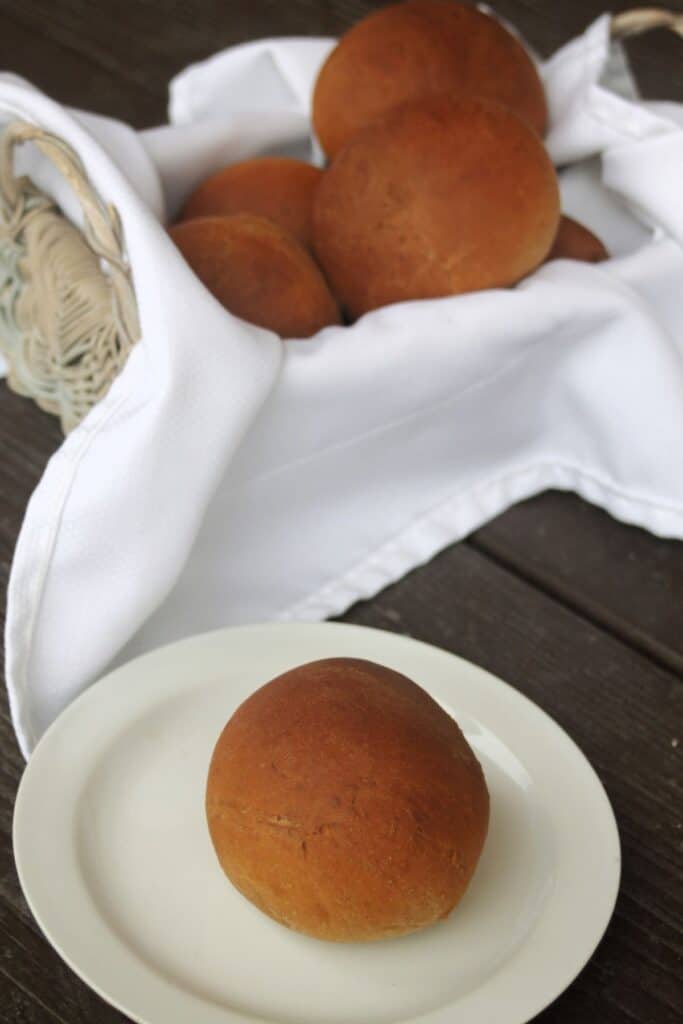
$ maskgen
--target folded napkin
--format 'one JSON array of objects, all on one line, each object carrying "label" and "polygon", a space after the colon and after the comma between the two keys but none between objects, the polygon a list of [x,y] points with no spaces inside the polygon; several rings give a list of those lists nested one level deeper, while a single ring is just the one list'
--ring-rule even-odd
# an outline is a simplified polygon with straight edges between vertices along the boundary
[{"label": "folded napkin", "polygon": [[[311,341],[284,341],[227,313],[193,276],[162,227],[197,180],[226,162],[264,151],[314,153],[308,132],[311,85],[332,40],[270,40],[231,49],[185,71],[171,83],[170,125],[137,134],[123,124],[65,109],[14,76],[0,76],[0,125],[18,115],[65,138],[80,155],[97,190],[122,216],[143,334],[109,393],[54,454],[28,506],[11,570],[6,629],[6,673],[13,719],[22,750],[27,755],[55,716],[109,666],[166,641],[224,624],[271,619],[321,619],[369,596],[513,503],[548,487],[570,488],[618,517],[664,536],[683,537],[683,478],[679,445],[683,434],[683,137],[681,107],[638,102],[621,51],[609,42],[609,19],[604,17],[541,66],[552,115],[548,146],[561,171],[564,208],[600,233],[614,257],[599,266],[558,260],[541,268],[516,288],[388,307],[367,315],[350,328],[329,327]],[[26,151],[21,163],[78,219],[77,204],[36,152]]]}]

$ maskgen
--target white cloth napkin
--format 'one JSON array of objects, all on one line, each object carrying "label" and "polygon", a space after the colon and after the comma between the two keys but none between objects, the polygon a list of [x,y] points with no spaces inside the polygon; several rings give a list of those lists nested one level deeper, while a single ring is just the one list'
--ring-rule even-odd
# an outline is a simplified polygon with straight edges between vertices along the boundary
[{"label": "white cloth napkin", "polygon": [[[98,191],[121,212],[140,310],[142,337],[109,394],[53,456],[28,506],[11,571],[6,630],[6,672],[14,724],[25,755],[67,703],[114,662],[199,630],[252,620],[324,618],[377,591],[514,502],[548,487],[571,488],[619,518],[665,536],[683,538],[683,482],[680,447],[683,430],[683,133],[679,106],[643,104],[632,97],[623,56],[609,45],[609,20],[605,16],[541,67],[552,111],[548,145],[562,172],[564,206],[603,236],[614,258],[596,266],[558,260],[542,268],[516,288],[388,307],[369,314],[350,328],[329,328],[311,341],[285,341],[233,318],[203,289],[170,242],[160,222],[204,174],[230,160],[265,151],[311,152],[308,131],[311,84],[331,40],[274,40],[238,47],[188,69],[171,84],[170,125],[138,134],[123,125],[63,108],[13,76],[0,76],[0,123],[18,115],[57,133],[77,149]],[[33,152],[24,165],[59,195],[74,218],[78,209]]]}]

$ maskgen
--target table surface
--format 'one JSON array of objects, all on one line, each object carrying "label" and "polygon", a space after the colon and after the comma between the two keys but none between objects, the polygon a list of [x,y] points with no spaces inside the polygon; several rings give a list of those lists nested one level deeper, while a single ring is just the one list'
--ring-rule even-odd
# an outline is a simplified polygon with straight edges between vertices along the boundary
[{"label": "table surface", "polygon": [[[501,676],[543,707],[576,739],[599,773],[615,809],[623,842],[623,881],[614,918],[593,959],[570,988],[535,1020],[543,1024],[622,1023],[673,1024],[683,1016],[681,981],[681,855],[683,848],[680,757],[683,746],[683,546],[621,524],[575,497],[551,491],[515,507],[345,616],[345,620],[406,633],[460,654]],[[0,66],[24,76],[60,101],[118,117],[140,128],[164,120],[167,81],[182,67],[232,43],[269,35],[336,35],[376,4],[361,0],[131,0],[109,4],[78,0],[0,0]],[[73,975],[43,939],[19,891],[11,850],[11,819],[15,792],[23,766],[12,732],[3,688],[0,705],[0,1018],[13,1024],[121,1022],[127,1018],[105,1004]],[[0,385],[0,568],[3,597],[13,549],[26,503],[60,437],[56,422]],[[497,10],[518,26],[541,54],[549,54],[603,11],[601,0],[548,3],[541,0],[491,0]],[[683,100],[683,41],[658,30],[628,44],[633,66],[645,97]],[[668,6],[683,13],[683,0],[669,0]],[[614,11],[634,5],[615,3]]]}]

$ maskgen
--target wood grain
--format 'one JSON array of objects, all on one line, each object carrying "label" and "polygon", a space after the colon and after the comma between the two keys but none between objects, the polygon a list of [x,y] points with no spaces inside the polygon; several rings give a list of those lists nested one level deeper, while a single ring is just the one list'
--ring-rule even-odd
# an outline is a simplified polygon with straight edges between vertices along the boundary
[{"label": "wood grain", "polygon": [[[504,677],[553,715],[583,748],[603,780],[617,813],[624,849],[623,880],[615,918],[595,956],[568,991],[536,1019],[543,1024],[672,1024],[682,1018],[681,953],[683,825],[680,758],[683,747],[683,546],[619,524],[573,496],[550,492],[517,506],[369,602],[352,609],[345,619],[410,634],[458,653]],[[222,47],[261,36],[337,34],[377,4],[359,0],[154,0],[130,0],[108,5],[76,0],[0,0],[0,65],[25,76],[60,101],[121,118],[140,128],[164,120],[167,79],[187,64],[204,58]],[[10,1024],[111,1024],[127,1020],[83,985],[44,941],[19,891],[11,850],[11,813],[22,762],[14,741],[3,691],[0,701],[0,1016]],[[0,386],[0,573],[3,596],[24,507],[60,437],[57,422]],[[496,9],[518,26],[541,54],[548,54],[601,13],[603,2],[588,0],[551,4],[541,0],[498,0]],[[644,95],[683,100],[683,43],[662,31],[628,44]],[[669,0],[668,7],[683,12],[683,0]],[[636,5],[617,2],[614,11]]]},{"label": "wood grain", "polygon": [[[53,44],[89,65],[91,82],[97,68],[106,113],[115,113],[138,127],[159,123],[164,118],[166,82],[178,71],[224,47],[260,37],[283,35],[338,35],[356,20],[384,3],[361,0],[243,0],[236,2],[189,0],[123,0],[119,3],[91,5],[79,0],[0,0],[0,13],[4,26],[13,23],[46,46]],[[502,0],[494,5],[498,12],[520,28],[540,55],[547,55],[586,26],[606,9],[596,0],[549,4],[543,0]],[[649,98],[675,98],[683,95],[683,61],[680,56],[680,40],[660,29],[627,45],[637,65],[642,92]],[[51,60],[32,60],[30,48],[25,54],[32,67],[27,77],[61,97],[58,80],[56,89]],[[138,95],[125,111],[123,98],[111,91],[111,81]],[[607,6],[615,12],[640,5],[619,0]],[[665,7],[683,12],[683,0],[669,0]],[[99,98],[100,92],[90,88],[82,94]],[[17,68],[17,60],[7,62],[8,67]],[[150,103],[146,93],[158,99]],[[67,68],[67,79],[74,73]]]},{"label": "wood grain", "polygon": [[[570,732],[593,763],[608,791],[620,825],[624,857],[622,890],[613,924],[596,954],[575,985],[537,1019],[544,1024],[597,1019],[576,1014],[599,1012],[601,1021],[635,1020],[671,1024],[677,1019],[677,973],[680,963],[680,909],[675,896],[680,886],[681,806],[680,746],[673,746],[675,724],[683,721],[683,690],[677,677],[633,653],[632,649],[466,545],[455,545],[372,601],[356,606],[345,620],[409,634],[457,653],[501,675],[545,709]],[[0,930],[12,937],[6,948],[13,977],[22,985],[34,984],[37,995],[59,994],[58,1007],[69,1024],[126,1019],[112,1011],[93,1017],[96,998],[74,978],[36,934],[7,869],[8,849],[0,861],[2,878]],[[18,760],[17,754],[0,780],[0,822],[5,830]],[[0,721],[0,741],[6,751],[11,743],[6,718]]]},{"label": "wood grain", "polygon": [[590,618],[663,665],[683,675],[683,544],[664,543],[645,531],[618,523],[599,510],[573,495],[549,492],[518,505],[472,535],[468,542],[539,587]]},{"label": "wood grain", "polygon": [[601,1010],[598,1020],[620,1021],[628,1011],[634,1020],[673,1023],[680,1008],[681,851],[683,838],[681,755],[683,716],[683,688],[679,677],[660,668],[596,626],[466,545],[454,546],[371,601],[355,607],[344,620],[409,634],[457,653],[502,677],[545,709],[568,731],[597,769],[615,809],[623,846],[623,870],[621,894],[609,933],[579,981],[582,997],[570,992],[537,1018],[545,1024],[594,1019],[575,1015],[574,999],[586,997]]},{"label": "wood grain", "polygon": [[134,123],[151,125],[164,120],[165,102],[165,85],[158,84],[157,94],[114,74],[98,60],[63,41],[61,45],[51,33],[49,21],[38,30],[28,22],[15,19],[14,14],[21,10],[19,5],[10,3],[4,11],[0,7],[0,70],[6,69],[27,79],[60,102],[78,108],[91,109],[100,114],[130,121],[132,111]]}]

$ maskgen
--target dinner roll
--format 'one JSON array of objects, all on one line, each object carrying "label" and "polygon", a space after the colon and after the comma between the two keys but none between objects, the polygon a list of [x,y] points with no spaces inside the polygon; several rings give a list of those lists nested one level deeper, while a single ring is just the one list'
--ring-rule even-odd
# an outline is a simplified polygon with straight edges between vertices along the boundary
[{"label": "dinner roll", "polygon": [[609,258],[609,254],[601,240],[582,224],[567,215],[561,215],[558,230],[552,247],[547,257],[547,261],[558,259],[570,259],[595,263],[600,262]]},{"label": "dinner roll", "polygon": [[233,314],[252,323],[276,331],[282,338],[308,338],[328,325],[341,323],[339,309],[322,274],[309,254],[295,238],[267,219],[248,214],[206,217],[184,221],[170,228],[169,234],[193,270],[213,295]]},{"label": "dinner roll", "polygon": [[554,168],[538,136],[513,111],[486,100],[436,94],[399,106],[355,136],[338,154],[319,185],[314,205],[313,224],[314,250],[340,303],[353,318],[389,303],[512,285],[545,260],[555,237],[559,218],[559,192]]},{"label": "dinner roll", "polygon": [[544,89],[533,62],[520,42],[495,19],[470,6],[449,0],[411,0],[375,11],[352,27],[342,38],[321,68],[313,94],[313,125],[322,148],[330,159],[363,127],[398,104],[432,92],[451,91],[462,96],[480,96],[498,101],[519,113],[540,135],[545,132],[547,116]]},{"label": "dinner roll", "polygon": [[182,219],[204,216],[250,213],[268,218],[292,234],[305,246],[310,246],[312,202],[322,171],[303,161],[282,157],[262,157],[244,161],[224,168],[203,181],[188,198],[182,213]]},{"label": "dinner roll", "polygon": [[410,933],[446,917],[461,899],[474,873],[488,831],[489,799],[482,768],[454,720],[421,688],[400,673],[369,661],[333,657],[294,668],[261,687],[239,707],[225,727],[215,747],[207,778],[206,811],[210,833],[221,867],[238,890],[264,912],[286,926],[318,938],[337,941],[368,941]]}]

